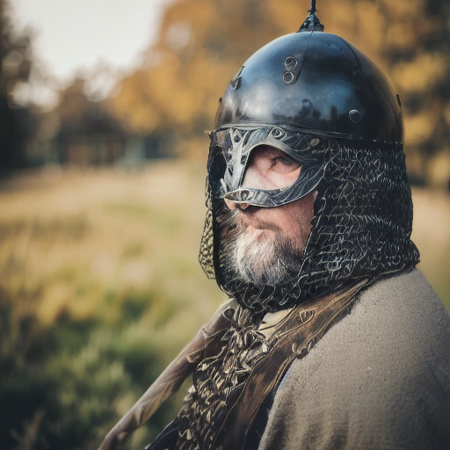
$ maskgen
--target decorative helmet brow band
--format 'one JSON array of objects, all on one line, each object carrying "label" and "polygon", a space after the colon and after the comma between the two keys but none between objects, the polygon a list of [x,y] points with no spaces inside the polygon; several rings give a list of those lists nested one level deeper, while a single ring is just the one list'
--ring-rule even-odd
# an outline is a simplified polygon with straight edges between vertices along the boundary
[{"label": "decorative helmet brow band", "polygon": [[[213,192],[214,197],[231,200],[236,203],[261,207],[275,207],[284,205],[299,199],[307,195],[315,189],[323,176],[325,167],[324,154],[329,145],[328,139],[310,134],[306,134],[301,130],[287,129],[269,124],[250,124],[246,126],[224,127],[211,133],[211,147],[213,152],[217,152],[217,158],[222,154],[226,165],[225,171],[219,180],[213,180],[212,184],[217,187]],[[250,187],[241,187],[252,150],[263,145],[272,147],[282,151],[293,159],[299,162],[302,167],[299,177],[293,184],[282,189],[267,190]]]}]

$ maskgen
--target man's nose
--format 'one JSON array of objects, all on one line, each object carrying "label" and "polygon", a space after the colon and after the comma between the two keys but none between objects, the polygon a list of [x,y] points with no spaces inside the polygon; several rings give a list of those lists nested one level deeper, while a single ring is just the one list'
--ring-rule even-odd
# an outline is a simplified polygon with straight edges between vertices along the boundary
[{"label": "man's nose", "polygon": [[237,209],[245,210],[249,205],[250,204],[246,203],[237,202],[224,198],[224,201],[230,211]]}]

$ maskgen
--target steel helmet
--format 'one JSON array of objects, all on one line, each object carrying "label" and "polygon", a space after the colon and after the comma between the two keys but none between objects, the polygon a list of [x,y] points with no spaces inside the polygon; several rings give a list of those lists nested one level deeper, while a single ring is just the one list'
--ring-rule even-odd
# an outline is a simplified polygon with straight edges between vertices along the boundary
[{"label": "steel helmet", "polygon": [[[310,13],[298,32],[281,37],[264,46],[249,58],[231,81],[221,99],[215,122],[215,129],[210,135],[211,141],[208,165],[208,192],[209,210],[199,259],[207,274],[215,276],[222,289],[241,300],[244,305],[253,308],[261,307],[261,298],[267,298],[262,309],[269,310],[284,307],[335,288],[356,277],[394,272],[415,264],[419,254],[410,239],[412,220],[412,205],[403,152],[403,132],[401,102],[399,96],[385,76],[361,51],[341,37],[324,32],[312,6]],[[257,286],[229,275],[221,257],[220,227],[217,220],[224,212],[223,199],[258,207],[278,207],[302,198],[313,191],[319,192],[315,202],[315,213],[301,271],[285,287]],[[262,145],[267,145],[279,149],[301,163],[302,169],[297,180],[287,188],[272,190],[241,186],[252,150]]]}]

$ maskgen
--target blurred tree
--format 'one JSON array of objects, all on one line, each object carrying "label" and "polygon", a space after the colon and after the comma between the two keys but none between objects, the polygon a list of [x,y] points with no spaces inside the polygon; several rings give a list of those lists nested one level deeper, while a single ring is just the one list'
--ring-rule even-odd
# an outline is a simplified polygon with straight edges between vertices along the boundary
[{"label": "blurred tree", "polygon": [[212,119],[218,104],[219,93],[228,83],[241,63],[259,46],[277,35],[277,30],[273,25],[267,10],[265,2],[229,0],[180,0],[170,5],[164,18],[159,41],[156,46],[148,50],[143,67],[124,80],[121,91],[113,101],[113,107],[117,115],[126,122],[130,130],[141,132],[155,131],[161,133],[171,130],[176,133],[180,141],[179,152],[191,154],[199,152],[204,153],[204,142],[199,147],[198,140],[204,140],[204,132],[212,127]]},{"label": "blurred tree", "polygon": [[116,162],[118,158],[123,156],[126,137],[118,120],[110,114],[105,101],[95,102],[88,99],[85,92],[85,79],[77,77],[60,95],[60,103],[55,109],[59,117],[59,130],[56,137],[58,150],[58,158],[60,163],[69,163],[84,166],[91,165],[110,164]]},{"label": "blurred tree", "polygon": [[[177,0],[168,6],[162,25],[159,41],[147,51],[143,66],[123,80],[121,92],[112,100],[113,110],[129,129],[140,133],[152,131],[163,133],[169,130],[176,133],[180,142],[180,152],[190,154],[205,153],[204,130],[212,128],[219,97],[237,70],[252,53],[275,37],[298,30],[307,13],[309,0],[287,0],[245,0]],[[423,177],[429,160],[435,153],[449,147],[450,125],[450,90],[448,82],[450,75],[450,3],[445,0],[399,0],[395,2],[384,0],[329,0],[318,3],[318,14],[327,31],[341,35],[359,47],[387,72],[400,92],[405,111],[406,147],[410,165],[415,175]]]},{"label": "blurred tree", "polygon": [[[395,83],[402,91],[406,116],[405,123],[408,149],[416,154],[416,174],[424,179],[427,175],[428,166],[432,157],[442,150],[450,151],[450,28],[450,3],[445,0],[417,0],[413,2],[403,2],[406,13],[399,14],[397,20],[399,29],[391,46],[385,49],[386,58],[392,65],[392,75]],[[411,8],[415,14],[411,16]]]},{"label": "blurred tree", "polygon": [[23,108],[15,108],[12,99],[11,95],[17,84],[27,80],[30,74],[31,66],[31,38],[27,32],[18,33],[13,28],[9,14],[10,5],[8,0],[0,0],[0,168],[6,168],[16,167],[25,164],[26,140],[31,131],[33,120],[28,110]]}]

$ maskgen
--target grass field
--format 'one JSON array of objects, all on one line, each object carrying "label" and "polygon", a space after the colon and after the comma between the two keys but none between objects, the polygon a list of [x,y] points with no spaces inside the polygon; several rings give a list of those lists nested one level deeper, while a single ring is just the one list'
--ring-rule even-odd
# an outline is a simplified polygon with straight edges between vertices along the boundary
[{"label": "grass field", "polygon": [[[21,174],[0,184],[0,345],[2,366],[0,396],[0,448],[27,450],[43,448],[86,449],[95,447],[101,437],[120,415],[124,413],[178,351],[210,316],[224,297],[213,281],[207,280],[197,262],[198,247],[204,221],[204,167],[191,162],[165,161],[153,163],[133,172],[110,169],[84,171],[52,169]],[[442,192],[414,189],[413,194],[415,209],[413,237],[422,254],[421,267],[450,312],[450,196]],[[139,449],[173,413],[174,404],[169,404],[148,428],[138,434],[133,444]]]},{"label": "grass field", "polygon": [[[40,300],[36,306],[39,319],[44,323],[51,323],[63,311],[80,318],[99,313],[100,304],[107,298],[129,291],[163,291],[178,307],[197,309],[199,317],[195,319],[199,323],[207,320],[218,297],[214,282],[207,281],[197,263],[198,247],[204,220],[204,171],[190,163],[156,163],[139,172],[108,171],[104,170],[88,172],[64,171],[52,171],[20,177],[7,184],[0,193],[1,216],[0,221],[0,269],[10,291],[26,293],[39,292]],[[113,301],[102,313],[115,320]]]}]

